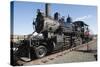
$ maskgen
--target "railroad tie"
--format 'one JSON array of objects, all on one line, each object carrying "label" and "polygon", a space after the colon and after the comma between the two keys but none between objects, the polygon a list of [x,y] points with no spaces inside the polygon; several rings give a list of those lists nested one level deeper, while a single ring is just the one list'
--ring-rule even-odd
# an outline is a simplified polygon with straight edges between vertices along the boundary
[{"label": "railroad tie", "polygon": [[49,60],[53,60],[55,58],[48,58]]},{"label": "railroad tie", "polygon": [[42,63],[47,63],[49,61],[47,60],[41,60]]},{"label": "railroad tie", "polygon": [[65,55],[67,52],[62,53]]}]

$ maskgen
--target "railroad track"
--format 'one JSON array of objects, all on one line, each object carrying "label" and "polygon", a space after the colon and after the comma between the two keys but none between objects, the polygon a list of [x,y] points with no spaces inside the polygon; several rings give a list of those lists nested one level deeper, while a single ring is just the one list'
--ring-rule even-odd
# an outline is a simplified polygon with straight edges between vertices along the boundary
[{"label": "railroad track", "polygon": [[93,40],[89,42],[75,47],[71,48],[67,50],[62,51],[55,53],[51,54],[40,59],[36,59],[29,62],[27,62],[19,60],[18,59],[17,64],[22,65],[33,65],[34,64],[35,65],[44,64],[51,61],[55,59],[63,56],[64,55],[65,55],[70,52],[78,49],[78,48],[86,46],[86,48],[88,44],[89,45],[96,41],[97,40]]}]

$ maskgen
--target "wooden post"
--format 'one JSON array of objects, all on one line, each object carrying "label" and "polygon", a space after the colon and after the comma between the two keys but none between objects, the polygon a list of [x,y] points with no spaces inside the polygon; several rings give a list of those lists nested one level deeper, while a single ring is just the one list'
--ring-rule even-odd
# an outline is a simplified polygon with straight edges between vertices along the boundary
[{"label": "wooden post", "polygon": [[89,43],[88,45],[89,39],[87,35],[87,51],[90,51]]}]

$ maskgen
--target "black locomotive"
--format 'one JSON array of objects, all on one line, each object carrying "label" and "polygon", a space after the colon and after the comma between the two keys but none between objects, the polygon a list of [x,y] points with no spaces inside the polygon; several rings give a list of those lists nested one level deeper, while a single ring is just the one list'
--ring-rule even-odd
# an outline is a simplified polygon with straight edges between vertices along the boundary
[{"label": "black locomotive", "polygon": [[[49,17],[49,12],[48,12],[49,10],[47,9],[49,6],[49,4],[46,4],[46,13],[45,15],[38,9],[37,13],[37,17],[36,18],[34,22],[33,20],[33,24],[35,27],[35,32],[39,33],[37,34],[43,34],[40,36],[33,36],[34,32],[27,38],[23,40],[18,41],[20,42],[13,44],[20,45],[16,47],[18,47],[18,48],[15,52],[14,54],[18,57],[21,57],[26,55],[30,57],[31,59],[33,54],[36,58],[41,58],[48,54],[49,53],[51,53],[55,51],[60,50],[64,48],[64,49],[68,49],[76,46],[81,45],[84,43],[89,41],[92,40],[92,37],[90,37],[90,32],[87,24],[85,23],[83,22],[85,21],[76,21],[72,22],[72,18],[68,15],[67,20],[66,18],[66,22],[64,18],[65,17],[59,18],[59,14],[57,11],[54,15],[54,17],[53,19],[50,15]],[[12,47],[13,49],[13,46]]]}]

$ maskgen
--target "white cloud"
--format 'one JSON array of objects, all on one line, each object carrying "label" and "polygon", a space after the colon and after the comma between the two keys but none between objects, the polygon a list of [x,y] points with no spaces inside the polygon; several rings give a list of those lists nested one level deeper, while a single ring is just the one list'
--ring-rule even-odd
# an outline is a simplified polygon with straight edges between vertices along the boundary
[{"label": "white cloud", "polygon": [[88,19],[92,17],[92,15],[86,15],[88,16],[84,16],[76,18],[74,21],[84,20]]}]

